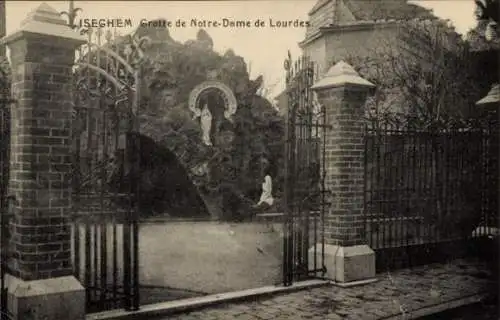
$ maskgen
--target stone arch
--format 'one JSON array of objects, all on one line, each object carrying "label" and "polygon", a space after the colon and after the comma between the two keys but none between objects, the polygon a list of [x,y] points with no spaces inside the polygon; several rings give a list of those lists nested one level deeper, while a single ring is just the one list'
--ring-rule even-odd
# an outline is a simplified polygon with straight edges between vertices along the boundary
[{"label": "stone arch", "polygon": [[221,97],[224,102],[224,109],[225,107],[224,115],[227,120],[232,121],[232,116],[236,112],[237,108],[237,101],[232,90],[228,86],[223,83],[219,81],[212,80],[208,80],[196,86],[190,93],[188,102],[189,108],[194,114],[195,117],[199,117],[201,115],[200,110],[197,106],[200,98],[207,90],[216,90],[221,93]]}]

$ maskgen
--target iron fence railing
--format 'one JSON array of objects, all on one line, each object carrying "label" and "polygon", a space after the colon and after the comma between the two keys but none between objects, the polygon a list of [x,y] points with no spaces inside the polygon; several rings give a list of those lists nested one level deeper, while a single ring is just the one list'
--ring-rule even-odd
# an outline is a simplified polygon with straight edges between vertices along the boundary
[{"label": "iron fence railing", "polygon": [[284,215],[284,251],[283,266],[284,284],[289,285],[296,281],[318,276],[322,277],[326,273],[324,252],[325,234],[324,228],[325,212],[325,157],[326,153],[325,144],[326,140],[321,138],[322,131],[327,130],[326,118],[323,110],[317,108],[311,87],[315,80],[315,64],[307,57],[302,57],[292,64],[290,55],[285,63],[287,85],[286,89],[287,99],[285,154]]},{"label": "iron fence railing", "polygon": [[416,246],[433,246],[437,244],[464,240],[485,235],[491,228],[497,226],[498,142],[497,132],[488,128],[462,128],[431,130],[392,129],[371,126],[366,128],[365,149],[365,225],[366,239],[371,247],[381,252],[386,249]]}]

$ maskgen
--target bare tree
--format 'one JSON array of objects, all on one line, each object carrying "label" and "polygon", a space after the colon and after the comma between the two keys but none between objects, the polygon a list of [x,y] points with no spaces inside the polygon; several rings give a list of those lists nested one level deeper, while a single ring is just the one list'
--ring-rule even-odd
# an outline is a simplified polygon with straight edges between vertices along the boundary
[{"label": "bare tree", "polygon": [[480,95],[478,85],[474,80],[477,76],[477,71],[471,63],[471,56],[467,42],[461,39],[446,21],[436,20],[427,20],[423,21],[410,21],[399,25],[396,40],[381,41],[378,48],[370,51],[368,55],[362,57],[351,54],[347,59],[357,70],[360,74],[377,85],[377,90],[374,96],[368,101],[367,115],[369,119],[374,120],[394,121],[398,123],[426,128],[433,126],[448,126],[457,121],[461,121],[469,117],[472,104]]}]

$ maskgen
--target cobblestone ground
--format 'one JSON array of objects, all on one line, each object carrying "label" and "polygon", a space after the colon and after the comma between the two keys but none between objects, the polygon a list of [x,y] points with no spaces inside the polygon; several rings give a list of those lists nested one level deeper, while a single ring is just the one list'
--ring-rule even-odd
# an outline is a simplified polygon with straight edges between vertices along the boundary
[{"label": "cobblestone ground", "polygon": [[460,259],[450,264],[442,265],[432,265],[378,275],[379,281],[370,285],[348,288],[341,288],[333,286],[323,286],[251,301],[214,306],[187,313],[172,315],[157,319],[162,320],[218,319],[259,320],[271,319],[275,320],[294,319],[332,320],[341,319],[383,319],[389,317],[400,316],[403,320],[413,311],[438,304],[447,302],[485,292],[489,289],[496,288],[485,265],[478,262],[467,262]]},{"label": "cobblestone ground", "polygon": [[450,320],[472,320],[470,319],[479,320],[499,320],[499,312],[497,303],[494,303],[497,301],[491,301],[484,303],[480,303],[459,308],[418,319],[421,320],[441,320],[445,319]]}]

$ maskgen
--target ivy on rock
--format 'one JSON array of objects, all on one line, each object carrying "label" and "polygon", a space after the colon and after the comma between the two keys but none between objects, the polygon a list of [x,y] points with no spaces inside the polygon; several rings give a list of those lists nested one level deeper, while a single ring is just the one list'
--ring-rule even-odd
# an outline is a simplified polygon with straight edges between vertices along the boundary
[{"label": "ivy on rock", "polygon": [[[149,178],[148,193],[159,195],[147,200],[161,202],[163,205],[154,205],[156,213],[160,214],[197,216],[197,212],[208,210],[213,217],[233,219],[247,215],[249,204],[257,202],[260,189],[260,176],[263,170],[281,167],[283,153],[284,121],[269,101],[256,93],[263,83],[262,76],[251,81],[245,60],[228,49],[222,56],[213,50],[213,41],[206,31],[200,29],[196,39],[181,43],[172,39],[167,28],[138,28],[133,37],[147,37],[149,44],[145,50],[145,58],[141,67],[142,80],[140,114],[140,133],[156,142],[155,148],[165,149],[173,153],[184,170],[164,170],[174,162],[155,163],[154,168],[145,168],[144,175],[151,175],[151,170],[157,173],[152,186]],[[220,130],[212,130],[214,146],[207,146],[202,142],[200,124],[193,117],[187,105],[189,94],[194,87],[208,79],[209,75],[228,86],[233,92],[238,102],[238,108],[231,121],[223,123]],[[165,186],[160,179],[167,179],[171,185],[178,186],[173,196],[185,199],[203,198],[203,204],[198,204],[168,197],[169,201],[165,201]],[[123,37],[114,43],[115,48],[122,51],[132,37]],[[279,171],[275,170],[272,174],[277,182],[281,180]],[[187,187],[185,174],[193,187]],[[199,194],[193,196],[194,189]],[[149,153],[152,158],[156,155]]]}]

